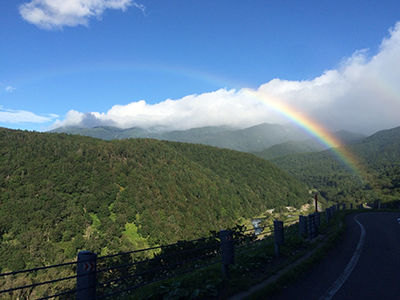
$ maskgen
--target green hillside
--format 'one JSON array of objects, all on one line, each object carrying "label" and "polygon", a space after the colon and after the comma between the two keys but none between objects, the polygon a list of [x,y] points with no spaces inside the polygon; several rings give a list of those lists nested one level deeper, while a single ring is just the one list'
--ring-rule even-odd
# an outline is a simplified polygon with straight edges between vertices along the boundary
[{"label": "green hillside", "polygon": [[[274,159],[280,157],[298,153],[319,152],[327,149],[327,146],[322,144],[318,141],[314,139],[305,139],[307,140],[295,141],[291,141],[279,144],[276,144],[268,148],[258,152],[253,152],[255,155],[268,160]],[[343,144],[348,145],[356,143],[362,141],[365,137],[364,135],[346,131],[342,130],[334,133],[334,136]]]},{"label": "green hillside", "polygon": [[307,140],[305,141],[299,141],[295,142],[291,141],[279,144],[274,145],[262,151],[257,152],[253,152],[253,154],[264,159],[269,160],[280,157],[294,154],[299,153],[319,152],[320,151],[325,150],[323,146],[318,141],[312,140]]},{"label": "green hillside", "polygon": [[306,202],[309,196],[304,186],[266,161],[249,154],[203,146],[145,139],[137,139],[105,141],[87,137],[62,134],[19,131],[0,129],[0,268],[11,270],[63,261],[74,257],[79,249],[87,249],[103,254],[140,248],[208,235],[209,231],[232,226],[242,217],[250,218],[271,208],[289,205],[298,207]]},{"label": "green hillside", "polygon": [[378,200],[387,201],[396,201],[400,200],[400,127],[387,130],[381,131],[363,140],[348,147],[363,165],[363,181],[358,178],[341,162],[329,150],[316,153],[309,153],[290,155],[273,159],[272,162],[309,186],[319,189],[322,195],[334,201],[344,201],[367,202]]}]

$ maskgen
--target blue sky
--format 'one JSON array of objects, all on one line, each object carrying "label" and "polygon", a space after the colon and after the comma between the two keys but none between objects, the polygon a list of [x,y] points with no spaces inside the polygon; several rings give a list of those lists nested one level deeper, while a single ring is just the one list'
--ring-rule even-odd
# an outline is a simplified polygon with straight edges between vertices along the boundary
[{"label": "blue sky", "polygon": [[[271,92],[271,84],[264,89],[276,96],[286,81],[292,84],[314,81],[328,70],[334,70],[344,76],[346,68],[354,71],[358,65],[373,66],[374,57],[381,55],[383,38],[395,40],[396,22],[400,20],[400,1],[229,1],[187,0],[183,1],[119,0],[98,0],[96,7],[93,0],[6,0],[0,2],[0,126],[34,130],[45,130],[53,126],[77,124],[83,120],[85,113],[93,113],[94,118],[111,120],[120,127],[162,125],[185,124],[182,128],[210,125],[220,125],[219,118],[230,125],[251,125],[258,122],[284,122],[283,118],[274,117],[270,114],[254,115],[251,109],[232,114],[245,116],[240,123],[232,123],[227,116],[210,111],[211,118],[206,120],[207,108],[218,102],[219,113],[235,99],[245,99],[240,89],[249,88],[257,90],[274,79],[279,79],[279,87]],[[394,106],[378,115],[374,124],[366,127],[359,123],[366,122],[361,116],[348,124],[346,129],[369,131],[400,124],[400,119],[390,113],[400,102],[399,98],[388,99]],[[320,111],[321,121],[328,127],[334,128],[336,123],[323,113],[332,108],[332,101],[338,101],[337,109],[364,107],[368,106],[376,112],[373,102],[344,104],[332,96]],[[398,50],[393,42],[386,52],[376,76],[389,79],[390,86],[400,85],[400,73],[380,74],[389,59],[395,59],[388,54]],[[306,104],[307,99],[328,94],[334,87],[327,91],[314,93],[303,102],[300,96],[295,104],[287,94],[281,96],[298,108],[307,107],[305,113],[312,114],[319,105]],[[190,105],[190,116],[204,114],[196,123],[181,119]],[[350,90],[346,99],[361,98],[363,93]],[[168,122],[154,122],[161,113]],[[378,121],[389,116],[390,123]],[[120,115],[111,109],[118,105]],[[130,109],[132,113],[127,115],[122,112]],[[200,100],[208,107],[201,107]],[[173,98],[174,103],[164,101]]]}]

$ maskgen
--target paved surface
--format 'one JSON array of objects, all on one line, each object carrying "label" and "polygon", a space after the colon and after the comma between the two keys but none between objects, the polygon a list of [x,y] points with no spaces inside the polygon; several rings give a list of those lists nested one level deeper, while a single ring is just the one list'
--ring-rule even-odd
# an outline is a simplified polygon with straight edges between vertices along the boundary
[{"label": "paved surface", "polygon": [[[359,214],[357,218],[364,228],[366,233],[364,243],[358,260],[354,268],[345,281],[331,299],[337,300],[350,299],[400,299],[400,223],[396,220],[400,217],[400,213],[385,213],[369,213]],[[342,241],[328,252],[324,258],[297,281],[279,293],[268,298],[273,299],[326,299],[327,291],[331,290],[333,283],[341,276],[353,257],[360,239],[361,230],[355,219],[355,214],[346,217],[347,228]]]}]

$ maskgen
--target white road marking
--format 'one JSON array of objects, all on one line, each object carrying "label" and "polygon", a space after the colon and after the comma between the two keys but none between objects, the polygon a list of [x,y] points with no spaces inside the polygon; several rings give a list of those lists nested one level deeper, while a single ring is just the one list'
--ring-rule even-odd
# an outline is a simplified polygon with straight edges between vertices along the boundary
[{"label": "white road marking", "polygon": [[323,296],[318,299],[320,300],[330,300],[342,286],[351,274],[357,263],[361,254],[362,249],[364,245],[366,234],[366,232],[364,226],[357,220],[358,214],[355,218],[355,220],[358,224],[360,226],[361,230],[360,238],[355,251],[351,259],[347,265],[343,272],[332,285]]}]

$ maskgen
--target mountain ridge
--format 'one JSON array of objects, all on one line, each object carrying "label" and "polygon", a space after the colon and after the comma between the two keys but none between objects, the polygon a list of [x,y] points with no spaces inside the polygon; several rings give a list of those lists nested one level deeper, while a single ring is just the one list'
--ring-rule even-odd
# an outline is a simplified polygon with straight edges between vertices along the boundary
[{"label": "mountain ridge", "polygon": [[[155,129],[146,129],[135,127],[126,129],[122,129],[114,127],[107,127],[103,126],[90,128],[74,127],[61,127],[53,130],[52,132],[62,132],[72,134],[77,134],[99,138],[107,140],[131,138],[152,138],[156,139],[209,145],[216,147],[223,148],[252,153],[264,151],[268,148],[283,143],[312,143],[313,147],[298,146],[298,152],[305,149],[309,151],[316,150],[322,150],[323,148],[318,147],[318,142],[310,139],[309,135],[305,132],[297,127],[292,125],[284,125],[263,123],[246,128],[234,128],[226,126],[212,126],[188,129],[186,130],[175,130],[169,131],[164,128],[163,130]],[[338,133],[343,141],[352,140],[361,135],[343,131]]]}]

